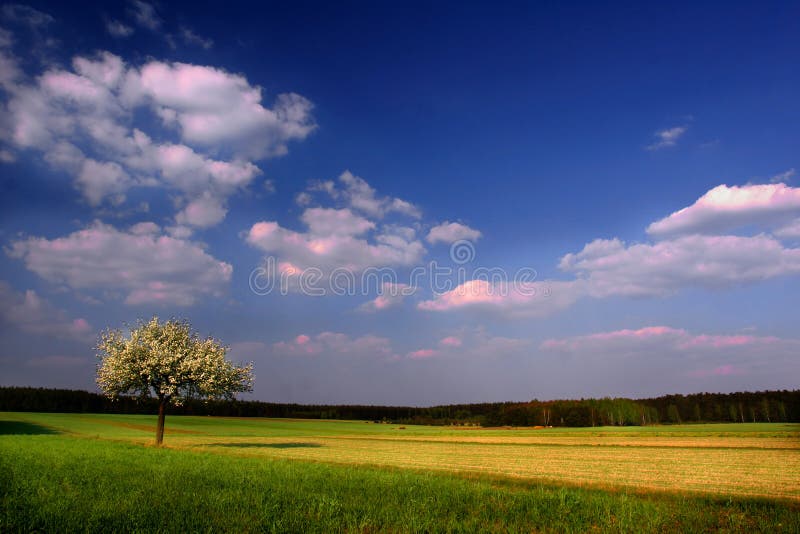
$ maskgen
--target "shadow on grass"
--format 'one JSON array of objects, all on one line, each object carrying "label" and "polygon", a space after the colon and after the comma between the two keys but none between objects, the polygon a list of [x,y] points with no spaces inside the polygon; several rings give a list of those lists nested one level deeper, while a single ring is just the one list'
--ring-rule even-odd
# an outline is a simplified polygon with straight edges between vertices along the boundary
[{"label": "shadow on grass", "polygon": [[19,421],[8,421],[0,420],[0,435],[48,435],[59,434],[59,432],[47,427],[31,423]]},{"label": "shadow on grass", "polygon": [[242,442],[240,443],[217,443],[211,444],[211,446],[237,448],[269,448],[280,449],[303,448],[318,448],[323,446],[321,444],[309,442],[296,442],[274,443]]}]

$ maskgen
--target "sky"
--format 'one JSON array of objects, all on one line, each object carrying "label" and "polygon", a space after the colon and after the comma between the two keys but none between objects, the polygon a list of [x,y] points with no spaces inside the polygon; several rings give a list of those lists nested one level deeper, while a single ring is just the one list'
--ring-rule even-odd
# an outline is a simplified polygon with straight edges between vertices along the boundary
[{"label": "sky", "polygon": [[198,332],[222,340],[234,362],[254,362],[254,390],[244,398],[275,402],[413,405],[797,388],[800,372],[797,298],[800,293],[800,7],[795,3],[606,3],[374,2],[189,3],[136,1],[2,4],[0,14],[0,385],[94,389],[98,333],[149,318],[187,318]]}]

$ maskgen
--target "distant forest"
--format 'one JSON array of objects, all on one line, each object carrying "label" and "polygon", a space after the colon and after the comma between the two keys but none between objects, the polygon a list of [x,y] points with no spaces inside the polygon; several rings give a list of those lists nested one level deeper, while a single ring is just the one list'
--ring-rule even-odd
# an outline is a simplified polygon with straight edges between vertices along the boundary
[{"label": "distant forest", "polygon": [[[624,426],[669,423],[721,422],[800,422],[800,390],[672,395],[644,399],[613,398],[469,404],[426,407],[362,406],[354,405],[308,405],[271,403],[256,401],[190,401],[180,407],[171,407],[169,413],[179,415],[211,415],[220,416],[360,420],[404,424],[504,426],[550,426],[579,427],[617,425]],[[156,400],[124,397],[114,401],[100,394],[77,390],[18,387],[0,387],[0,411],[64,412],[136,414],[152,414],[157,412]]]}]

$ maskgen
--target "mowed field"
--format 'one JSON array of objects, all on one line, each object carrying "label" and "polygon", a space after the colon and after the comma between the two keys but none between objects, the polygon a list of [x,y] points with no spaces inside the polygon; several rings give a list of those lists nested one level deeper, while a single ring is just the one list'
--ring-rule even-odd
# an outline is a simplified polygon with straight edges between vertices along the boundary
[{"label": "mowed field", "polygon": [[[230,522],[199,523],[194,527],[284,531],[333,530],[369,531],[492,530],[649,530],[653,531],[761,529],[792,532],[800,530],[800,424],[734,424],[566,429],[490,429],[439,427],[333,421],[167,416],[164,450],[152,447],[155,417],[119,415],[0,413],[0,475],[5,475],[3,499],[5,527],[11,530],[29,530],[77,521],[74,511],[31,512],[35,505],[72,501],[105,477],[146,477],[122,484],[126,492],[142,483],[146,493],[148,468],[169,478],[161,464],[164,459],[193,481],[192,466],[207,466],[197,473],[209,486],[227,487],[230,476],[251,480],[234,491],[253,493],[237,498],[257,501],[262,509],[273,499],[317,497],[316,504],[297,502],[298,510],[288,508],[254,519],[245,513]],[[103,517],[103,510],[92,504],[90,517]],[[183,484],[199,496],[205,492],[188,481]],[[28,514],[34,516],[23,529],[19,523]],[[180,509],[172,494],[163,498]],[[210,521],[205,507],[198,520]],[[131,502],[144,498],[137,489]],[[182,522],[173,529],[193,528]],[[122,523],[120,530],[137,530]],[[58,478],[59,465],[66,477]]]}]

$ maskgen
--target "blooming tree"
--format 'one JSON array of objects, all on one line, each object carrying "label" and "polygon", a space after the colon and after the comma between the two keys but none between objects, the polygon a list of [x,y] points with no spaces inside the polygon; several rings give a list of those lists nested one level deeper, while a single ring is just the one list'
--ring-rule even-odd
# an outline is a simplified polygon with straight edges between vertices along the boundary
[{"label": "blooming tree", "polygon": [[157,316],[147,321],[140,321],[127,338],[120,330],[110,329],[103,333],[97,346],[99,361],[97,369],[97,384],[104,393],[113,399],[124,394],[137,394],[142,397],[155,396],[159,402],[159,413],[156,440],[157,446],[163,443],[165,411],[168,404],[179,405],[189,398],[212,399],[232,399],[236,392],[252,391],[252,363],[244,366],[237,366],[226,359],[227,348],[213,338],[201,338],[186,320],[170,320],[160,323]]}]

